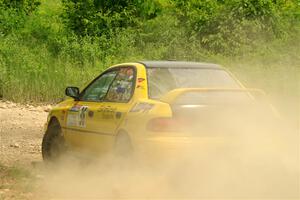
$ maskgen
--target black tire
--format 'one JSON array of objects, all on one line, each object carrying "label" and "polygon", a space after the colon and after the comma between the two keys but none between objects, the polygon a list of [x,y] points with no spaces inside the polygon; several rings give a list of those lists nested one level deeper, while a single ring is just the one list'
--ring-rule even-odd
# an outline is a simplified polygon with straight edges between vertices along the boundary
[{"label": "black tire", "polygon": [[120,157],[130,157],[132,155],[133,151],[132,143],[131,142],[130,138],[128,134],[124,132],[120,133],[119,133],[116,138],[114,152],[115,150],[115,155],[119,156]]},{"label": "black tire", "polygon": [[44,161],[49,161],[53,162],[54,161],[58,161],[61,157],[62,156],[66,149],[65,145],[65,141],[61,133],[61,128],[59,122],[55,119],[50,122],[50,123],[45,134],[44,135],[42,142],[42,156]]}]

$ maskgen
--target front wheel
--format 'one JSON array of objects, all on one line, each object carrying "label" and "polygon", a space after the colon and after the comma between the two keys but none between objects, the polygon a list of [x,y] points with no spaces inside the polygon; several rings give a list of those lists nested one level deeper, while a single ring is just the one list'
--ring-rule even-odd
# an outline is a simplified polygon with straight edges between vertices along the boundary
[{"label": "front wheel", "polygon": [[61,133],[61,128],[57,120],[53,120],[49,125],[45,134],[44,135],[42,142],[42,156],[44,161],[55,161],[59,160],[65,151],[66,150],[65,145],[65,141]]}]

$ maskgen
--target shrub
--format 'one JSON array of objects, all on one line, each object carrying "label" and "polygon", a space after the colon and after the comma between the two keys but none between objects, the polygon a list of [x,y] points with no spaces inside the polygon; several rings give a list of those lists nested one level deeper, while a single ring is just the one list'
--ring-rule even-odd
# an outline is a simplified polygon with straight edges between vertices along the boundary
[{"label": "shrub", "polygon": [[139,20],[152,18],[156,16],[159,11],[159,4],[155,1],[148,0],[144,1],[140,0],[118,0],[114,1],[96,0],[63,0],[64,12],[62,16],[67,27],[76,33],[76,35],[83,36],[100,36],[105,35],[109,37],[114,34],[117,29],[136,26],[139,22]]},{"label": "shrub", "polygon": [[1,9],[0,16],[0,22],[1,20],[0,27],[0,35],[6,35],[10,33],[11,31],[15,31],[24,26],[24,24],[27,18],[27,16],[31,15],[38,7],[40,5],[40,1],[38,0],[1,0],[0,3],[0,11]]},{"label": "shrub", "polygon": [[295,0],[286,1],[280,0],[276,1],[270,0],[242,0],[226,1],[214,0],[210,1],[206,0],[174,0],[175,10],[179,13],[179,17],[182,26],[186,27],[187,34],[192,36],[198,38],[202,46],[212,52],[225,55],[236,55],[246,48],[256,49],[257,45],[277,39],[284,38],[293,31],[290,30],[294,28],[292,21],[295,22],[299,15],[299,6]]}]

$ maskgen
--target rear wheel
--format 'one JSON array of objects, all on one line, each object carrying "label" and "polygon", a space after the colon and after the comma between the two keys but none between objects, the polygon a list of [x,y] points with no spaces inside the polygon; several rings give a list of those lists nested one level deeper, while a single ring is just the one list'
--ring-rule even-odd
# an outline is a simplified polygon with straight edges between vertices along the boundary
[{"label": "rear wheel", "polygon": [[115,153],[117,156],[124,157],[130,157],[132,155],[133,151],[132,144],[130,138],[128,134],[124,132],[122,132],[117,135],[115,143]]},{"label": "rear wheel", "polygon": [[54,120],[51,121],[43,138],[42,145],[42,154],[44,161],[55,161],[59,160],[66,149],[65,145],[65,141],[62,135],[60,125],[58,121],[54,119]]}]

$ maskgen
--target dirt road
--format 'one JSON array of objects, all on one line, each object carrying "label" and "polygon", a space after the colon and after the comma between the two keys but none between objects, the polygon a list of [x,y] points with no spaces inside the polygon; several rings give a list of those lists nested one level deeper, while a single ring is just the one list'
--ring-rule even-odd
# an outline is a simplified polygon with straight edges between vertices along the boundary
[{"label": "dirt road", "polygon": [[49,110],[49,106],[40,106],[22,105],[9,102],[0,101],[0,199],[30,199],[32,196],[31,191],[32,190],[24,187],[30,186],[25,182],[32,178],[30,172],[33,168],[33,163],[38,163],[42,160],[41,155],[41,141],[43,134],[43,126],[46,121],[47,115],[47,111]]},{"label": "dirt road", "polygon": [[20,105],[10,102],[6,102],[0,101],[0,163],[3,165],[15,165],[24,164],[28,165],[33,161],[41,161],[41,155],[40,151],[41,147],[41,140],[43,133],[43,126],[46,121],[48,106],[39,106],[35,107],[28,105]]},{"label": "dirt road", "polygon": [[[61,197],[69,197],[66,199],[79,199],[80,194],[84,197],[94,195],[94,196],[111,197],[115,198],[125,196],[131,192],[137,197],[141,197],[148,192],[151,197],[159,192],[163,195],[166,189],[166,194],[176,194],[178,187],[185,191],[185,187],[182,188],[173,183],[187,183],[182,179],[178,179],[178,173],[173,173],[172,168],[164,166],[163,170],[157,172],[151,168],[137,168],[132,174],[132,166],[128,169],[124,168],[124,164],[116,164],[110,160],[95,165],[82,167],[74,167],[74,162],[65,163],[64,167],[54,172],[43,166],[41,154],[41,143],[43,135],[44,124],[51,106],[38,106],[22,105],[9,102],[0,101],[0,200],[14,200],[18,199],[22,200],[41,199],[62,199]],[[289,191],[293,191],[290,196],[286,196],[292,199],[299,194],[293,193],[298,191],[298,168],[296,173],[286,173],[282,181],[287,187]],[[293,170],[297,165],[288,163],[297,163],[293,158],[298,158],[297,154],[286,161],[282,161],[283,165],[277,165],[286,167],[291,166]],[[215,177],[220,188],[226,183],[227,185],[227,179],[220,180],[220,176],[212,176]],[[192,179],[186,184],[189,190],[193,186],[195,190],[199,189]],[[224,170],[226,165],[220,164],[220,169]],[[273,184],[270,178],[265,178],[270,181],[269,186]],[[298,143],[291,146],[297,149]],[[209,168],[208,173],[215,172]],[[195,171],[202,171],[197,168]],[[205,180],[204,188],[207,183]],[[270,171],[269,167],[266,171]]]}]

